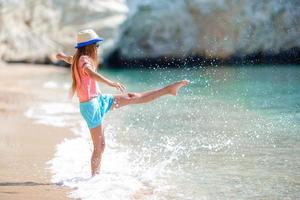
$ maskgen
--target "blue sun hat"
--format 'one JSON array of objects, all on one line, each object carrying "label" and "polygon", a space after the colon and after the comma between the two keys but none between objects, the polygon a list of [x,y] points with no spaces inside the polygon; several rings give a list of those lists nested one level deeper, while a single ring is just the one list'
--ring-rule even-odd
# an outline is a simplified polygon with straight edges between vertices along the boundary
[{"label": "blue sun hat", "polygon": [[80,48],[88,45],[95,44],[95,43],[103,41],[103,38],[101,38],[97,35],[95,31],[91,29],[84,29],[86,30],[82,30],[77,33],[77,46],[76,44],[75,48]]}]

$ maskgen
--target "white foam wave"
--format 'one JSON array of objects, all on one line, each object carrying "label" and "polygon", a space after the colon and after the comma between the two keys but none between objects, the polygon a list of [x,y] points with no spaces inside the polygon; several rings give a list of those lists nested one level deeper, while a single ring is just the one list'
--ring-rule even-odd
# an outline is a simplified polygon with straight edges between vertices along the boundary
[{"label": "white foam wave", "polygon": [[34,107],[29,108],[25,113],[25,116],[36,120],[37,123],[45,124],[60,127],[69,127],[73,125],[79,121],[80,119],[77,113],[78,113],[78,108],[76,108],[73,104],[67,103],[42,103],[44,104],[37,105]]},{"label": "white foam wave", "polygon": [[43,88],[48,89],[58,89],[63,88],[61,89],[68,90],[70,87],[70,83],[64,83],[63,81],[63,83],[55,81],[48,81],[43,84]]},{"label": "white foam wave", "polygon": [[89,131],[85,123],[80,116],[78,110],[75,105],[69,102],[64,103],[44,103],[28,109],[24,114],[28,117],[34,119],[39,123],[62,127],[69,127],[77,137],[72,139],[64,139],[61,143],[56,146],[56,152],[53,159],[48,161],[49,169],[53,172],[52,182],[60,185],[64,185],[74,189],[69,195],[70,197],[90,200],[101,199],[113,200],[116,199],[133,199],[135,195],[140,196],[148,195],[151,190],[146,181],[151,179],[151,171],[147,172],[148,177],[143,179],[142,174],[136,173],[141,171],[137,166],[133,166],[130,160],[130,153],[113,139],[114,134],[110,134],[114,129],[108,126],[106,129],[106,149],[102,159],[101,175],[91,178],[90,163],[90,159],[92,152],[92,145]]},{"label": "white foam wave", "polygon": [[58,83],[54,81],[47,81],[49,82],[45,82],[43,85],[43,87],[49,89],[53,89],[58,88]]},{"label": "white foam wave", "polygon": [[81,133],[81,136],[73,139],[65,139],[61,144],[57,145],[56,152],[53,159],[48,162],[53,173],[52,182],[70,187],[75,189],[70,193],[70,197],[90,200],[99,199],[105,199],[109,200],[120,199],[132,199],[132,197],[142,189],[146,187],[145,185],[136,174],[134,168],[129,161],[129,156],[128,152],[124,151],[120,148],[116,148],[118,145],[114,143],[109,136],[109,133],[106,133],[107,146],[103,155],[101,169],[101,175],[91,178],[90,165],[90,159],[92,152],[92,146],[90,138],[85,136],[90,134],[82,126],[82,130],[77,130],[76,134]]}]

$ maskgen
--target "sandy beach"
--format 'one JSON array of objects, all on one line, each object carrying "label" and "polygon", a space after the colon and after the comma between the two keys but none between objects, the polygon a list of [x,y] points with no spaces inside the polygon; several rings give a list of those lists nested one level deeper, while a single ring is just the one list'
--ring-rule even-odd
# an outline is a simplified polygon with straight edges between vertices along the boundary
[{"label": "sandy beach", "polygon": [[0,68],[0,131],[0,199],[8,200],[13,199],[69,199],[67,196],[68,189],[51,183],[51,173],[46,163],[53,157],[55,150],[55,146],[65,138],[70,138],[72,134],[67,128],[61,128],[44,125],[36,123],[31,119],[27,118],[24,113],[28,107],[33,106],[38,102],[45,101],[51,101],[52,94],[46,95],[44,90],[40,83],[47,77],[54,74],[67,73],[67,69],[51,66],[44,66],[24,64],[9,64],[1,63]]}]

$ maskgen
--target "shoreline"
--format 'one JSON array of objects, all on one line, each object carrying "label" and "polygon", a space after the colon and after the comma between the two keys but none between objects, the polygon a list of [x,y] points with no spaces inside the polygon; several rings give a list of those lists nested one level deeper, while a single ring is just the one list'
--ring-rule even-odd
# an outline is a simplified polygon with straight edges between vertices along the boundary
[{"label": "shoreline", "polygon": [[162,56],[151,58],[143,57],[145,58],[129,58],[122,56],[119,50],[117,49],[113,51],[108,55],[104,59],[104,64],[111,67],[120,68],[128,68],[133,67],[138,65],[142,68],[162,67],[165,68],[182,68],[186,66],[201,67],[211,67],[219,65],[230,65],[234,66],[243,65],[263,65],[267,64],[280,65],[285,65],[289,64],[294,65],[300,65],[300,48],[291,48],[291,49],[283,51],[277,53],[271,52],[256,52],[251,54],[241,55],[231,55],[227,57],[210,57],[202,55],[196,55],[188,54],[182,57],[178,57],[170,55]]},{"label": "shoreline", "polygon": [[47,162],[52,159],[56,149],[56,145],[63,141],[64,138],[70,138],[74,135],[66,128],[61,128],[48,125],[38,124],[32,119],[27,118],[24,114],[28,108],[37,104],[45,99],[49,99],[49,96],[45,96],[45,90],[39,83],[40,79],[54,74],[65,73],[65,69],[55,67],[18,64],[10,64],[0,63],[0,116],[1,123],[0,142],[0,154],[1,158],[0,165],[0,199],[68,199],[67,194],[71,189],[51,183],[51,173]]},{"label": "shoreline", "polygon": [[[120,53],[118,49],[114,50],[109,54],[104,56],[102,65],[106,68],[118,68],[122,69],[133,68],[141,68],[145,69],[160,68],[174,68],[195,67],[214,67],[220,65],[224,65],[236,67],[240,66],[263,65],[295,65],[300,66],[300,48],[295,47],[287,50],[281,51],[277,53],[271,52],[257,52],[249,54],[241,55],[237,54],[231,55],[227,57],[212,57],[201,55],[186,54],[186,55],[182,57],[178,57],[170,55],[162,56],[151,58],[152,57],[136,58],[129,58],[123,57]],[[62,61],[57,61],[48,57],[43,58],[45,59],[33,60],[15,60],[1,61],[8,65],[13,64],[26,64],[37,65],[54,66],[62,68],[70,68],[70,65]]]}]

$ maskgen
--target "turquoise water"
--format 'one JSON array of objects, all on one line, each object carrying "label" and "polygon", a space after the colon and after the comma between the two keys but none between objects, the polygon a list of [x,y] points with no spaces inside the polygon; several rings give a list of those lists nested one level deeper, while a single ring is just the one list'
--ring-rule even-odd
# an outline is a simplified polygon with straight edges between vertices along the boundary
[{"label": "turquoise water", "polygon": [[191,85],[179,92],[178,97],[164,97],[155,102],[148,105],[135,105],[116,112],[109,116],[108,123],[117,117],[122,117],[122,124],[118,125],[119,131],[115,133],[115,139],[127,147],[132,156],[132,160],[141,169],[159,166],[156,179],[158,186],[168,188],[157,193],[157,199],[294,199],[300,197],[300,100],[300,68],[292,66],[277,67],[267,66],[249,66],[247,67],[221,67],[197,69],[172,69],[151,71],[147,70],[135,70],[103,71],[105,75],[118,79],[126,85],[129,91],[141,91],[162,86],[176,80],[185,79],[191,80]]},{"label": "turquoise water", "polygon": [[[107,128],[105,132],[107,143],[101,174],[98,179],[87,181],[80,178],[89,176],[89,157],[91,152],[86,150],[91,145],[88,130],[84,127],[79,130],[81,137],[70,141],[64,141],[58,149],[53,164],[55,179],[77,188],[72,196],[84,199],[144,199],[175,200],[190,199],[194,200],[209,199],[296,199],[300,197],[300,68],[295,66],[270,66],[222,67],[206,68],[166,69],[148,70],[144,69],[100,70],[103,75],[113,80],[117,80],[123,83],[129,92],[140,92],[161,87],[176,80],[188,79],[192,82],[188,87],[181,89],[177,97],[165,96],[156,101],[149,104],[128,106],[111,112],[106,116],[105,123]],[[73,129],[83,122],[78,110],[66,111],[70,119],[67,124],[73,123]],[[70,81],[64,76],[57,77],[53,80],[64,85]],[[101,90],[105,93],[116,93],[113,89],[100,85]],[[67,92],[63,89],[59,95]],[[62,105],[61,110],[68,106]]]}]

